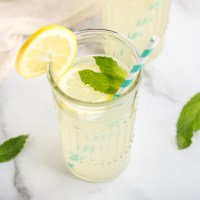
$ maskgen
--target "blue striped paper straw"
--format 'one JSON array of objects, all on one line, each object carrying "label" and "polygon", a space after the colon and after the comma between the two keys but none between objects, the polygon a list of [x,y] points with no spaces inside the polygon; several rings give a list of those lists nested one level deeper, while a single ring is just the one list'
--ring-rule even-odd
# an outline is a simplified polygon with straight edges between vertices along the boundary
[{"label": "blue striped paper straw", "polygon": [[133,81],[137,73],[138,72],[139,72],[151,55],[153,51],[159,42],[160,41],[160,37],[158,36],[153,36],[150,40],[147,46],[140,56],[137,63],[133,66],[129,73],[127,77],[121,85],[117,92],[113,95],[113,98],[119,97],[120,96],[127,91],[129,87]]}]

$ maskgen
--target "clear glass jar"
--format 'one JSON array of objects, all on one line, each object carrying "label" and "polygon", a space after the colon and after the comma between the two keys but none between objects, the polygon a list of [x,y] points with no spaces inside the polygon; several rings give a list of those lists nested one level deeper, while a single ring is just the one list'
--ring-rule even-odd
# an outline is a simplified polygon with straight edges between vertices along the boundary
[{"label": "clear glass jar", "polygon": [[153,56],[151,56],[151,59],[157,56],[160,52],[163,45],[164,36],[167,26],[169,9],[171,0],[101,0],[101,5],[102,19],[103,27],[109,29],[119,32],[127,36],[131,40],[133,41],[138,50],[142,52],[146,46],[151,37],[155,34],[160,36],[161,40],[158,46],[153,53]]},{"label": "clear glass jar", "polygon": [[[111,179],[121,173],[127,165],[129,158],[130,150],[133,138],[133,132],[136,108],[137,97],[137,93],[141,77],[141,72],[139,73],[135,82],[126,93],[119,98],[104,102],[94,103],[81,101],[73,98],[64,93],[59,87],[53,74],[53,70],[49,67],[48,74],[48,78],[51,85],[59,122],[65,160],[67,166],[72,173],[81,179],[92,182],[102,182]],[[78,51],[76,60],[88,55],[102,55],[111,56],[116,59],[125,64],[129,70],[130,70],[138,58],[138,53],[134,46],[124,37],[117,33],[109,30],[85,30],[76,33],[78,44]]]}]

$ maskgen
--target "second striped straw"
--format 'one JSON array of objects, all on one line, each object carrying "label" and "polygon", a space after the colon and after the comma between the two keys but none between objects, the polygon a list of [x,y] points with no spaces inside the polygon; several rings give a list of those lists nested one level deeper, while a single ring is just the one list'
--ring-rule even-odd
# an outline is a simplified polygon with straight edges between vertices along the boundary
[{"label": "second striped straw", "polygon": [[160,37],[158,36],[153,36],[150,40],[147,46],[147,47],[140,56],[137,63],[133,66],[129,73],[127,77],[121,85],[117,92],[113,95],[113,98],[119,97],[120,96],[127,91],[134,80],[134,79],[136,75],[141,69],[144,65],[151,55],[153,51],[156,47],[160,40]]}]

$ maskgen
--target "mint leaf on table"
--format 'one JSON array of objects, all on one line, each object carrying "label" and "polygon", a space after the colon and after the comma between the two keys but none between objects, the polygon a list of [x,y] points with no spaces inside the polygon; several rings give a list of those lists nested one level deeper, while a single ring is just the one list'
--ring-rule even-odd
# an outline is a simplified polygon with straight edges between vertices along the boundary
[{"label": "mint leaf on table", "polygon": [[13,138],[10,139],[6,141],[2,144],[0,146],[0,162],[5,162],[10,160],[16,157],[20,152],[24,146],[25,143],[28,137],[28,135],[23,135]]},{"label": "mint leaf on table", "polygon": [[200,93],[198,93],[190,99],[183,108],[179,117],[177,124],[177,141],[179,149],[183,149],[186,148],[190,146],[192,142],[193,133],[199,130],[200,130]]},{"label": "mint leaf on table", "polygon": [[117,79],[121,81],[122,83],[126,77],[128,73],[124,69],[119,66],[117,62],[110,57],[98,56],[94,56],[94,58],[96,62],[96,64],[100,67],[100,71],[104,74],[113,78],[113,79]]},{"label": "mint leaf on table", "polygon": [[112,94],[116,93],[116,92],[120,86],[121,85],[121,81],[120,81],[116,79],[116,80],[102,73],[91,71],[93,70],[83,70],[78,72],[83,83],[90,85],[95,91],[97,91],[108,94]]},{"label": "mint leaf on table", "polygon": [[111,58],[112,57],[98,56],[94,56],[96,63],[99,67],[101,72],[95,72],[91,70],[85,70],[79,71],[79,75],[82,82],[89,85],[96,91],[107,94],[115,94],[120,86],[123,82],[127,76],[127,72],[117,64],[118,63]]}]

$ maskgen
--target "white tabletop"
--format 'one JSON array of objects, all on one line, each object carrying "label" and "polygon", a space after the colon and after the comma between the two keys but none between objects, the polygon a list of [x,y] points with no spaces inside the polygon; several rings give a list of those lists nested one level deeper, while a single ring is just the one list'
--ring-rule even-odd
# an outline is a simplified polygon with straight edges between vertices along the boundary
[{"label": "white tabletop", "polygon": [[[61,146],[57,121],[50,89],[45,75],[34,79],[22,79],[13,68],[0,84],[0,143],[11,137],[23,134],[29,134],[30,136],[25,147],[18,157],[10,162],[0,163],[0,200],[98,200],[200,200],[200,133],[195,134],[192,146],[184,150],[178,150],[176,143],[176,123],[182,107],[191,96],[200,91],[200,14],[200,10],[195,0],[189,4],[186,0],[176,0],[172,5],[169,24],[165,40],[165,45],[160,56],[146,67],[142,84],[140,90],[134,141],[132,149],[130,162],[124,173],[111,182],[96,184],[84,182],[70,175],[65,166]],[[96,22],[95,18],[85,22],[85,26],[94,27]],[[73,29],[86,27],[82,24]]]}]

